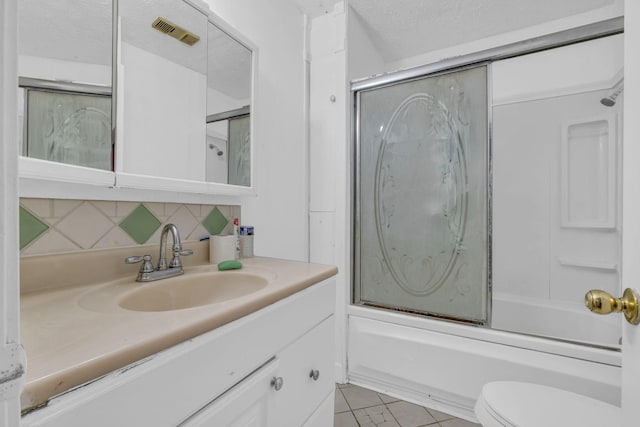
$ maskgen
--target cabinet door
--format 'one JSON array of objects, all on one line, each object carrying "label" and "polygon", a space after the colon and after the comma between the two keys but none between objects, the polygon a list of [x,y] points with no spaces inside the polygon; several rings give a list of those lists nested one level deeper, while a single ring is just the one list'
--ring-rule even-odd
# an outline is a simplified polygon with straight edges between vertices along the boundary
[{"label": "cabinet door", "polygon": [[[329,393],[335,388],[334,375],[334,319],[332,315],[279,353],[280,365],[277,376],[283,379],[282,389],[275,394],[274,405],[275,426],[282,427],[301,427],[320,405]],[[331,403],[331,415],[324,425],[331,425],[333,417],[333,403]]]},{"label": "cabinet door", "polygon": [[267,427],[277,425],[272,422],[272,415],[271,406],[273,398],[275,392],[271,385],[271,381],[275,376],[278,366],[278,360],[274,359],[236,385],[231,389],[201,409],[178,426],[183,427]]},{"label": "cabinet door", "polygon": [[303,427],[325,427],[330,425],[334,417],[334,410],[335,390],[334,388],[324,400],[319,407],[304,424]]}]

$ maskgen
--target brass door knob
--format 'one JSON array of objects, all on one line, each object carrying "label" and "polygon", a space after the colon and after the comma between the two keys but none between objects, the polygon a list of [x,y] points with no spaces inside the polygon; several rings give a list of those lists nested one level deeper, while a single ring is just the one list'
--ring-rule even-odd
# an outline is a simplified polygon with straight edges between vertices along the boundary
[{"label": "brass door knob", "polygon": [[586,307],[593,312],[599,314],[608,314],[614,312],[623,312],[627,321],[632,324],[636,325],[640,322],[640,318],[638,308],[638,298],[635,292],[629,288],[624,291],[622,298],[616,298],[604,291],[600,290],[591,290],[585,294],[585,303]]}]

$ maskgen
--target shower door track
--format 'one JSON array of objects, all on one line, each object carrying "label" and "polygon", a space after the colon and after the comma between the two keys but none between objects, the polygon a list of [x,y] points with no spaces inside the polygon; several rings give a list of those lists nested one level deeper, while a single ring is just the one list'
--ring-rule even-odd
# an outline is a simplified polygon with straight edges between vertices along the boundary
[{"label": "shower door track", "polygon": [[361,90],[380,87],[390,84],[446,70],[474,64],[510,58],[594,39],[624,33],[624,17],[618,17],[550,34],[468,54],[446,59],[436,62],[403,70],[386,73],[376,76],[353,80],[350,85],[352,94]]}]

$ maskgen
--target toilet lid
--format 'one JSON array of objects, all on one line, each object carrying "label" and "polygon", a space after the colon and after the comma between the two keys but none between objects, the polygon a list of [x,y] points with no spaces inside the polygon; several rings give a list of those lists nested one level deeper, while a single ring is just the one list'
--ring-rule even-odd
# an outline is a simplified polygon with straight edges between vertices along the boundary
[{"label": "toilet lid", "polygon": [[557,427],[577,426],[584,427],[621,426],[620,408],[592,398],[567,391],[541,385],[526,383],[501,381],[486,384],[483,388],[481,397],[478,402],[476,412],[482,412],[482,416],[478,415],[481,421],[488,416],[498,422],[494,425],[502,426],[525,427]]}]

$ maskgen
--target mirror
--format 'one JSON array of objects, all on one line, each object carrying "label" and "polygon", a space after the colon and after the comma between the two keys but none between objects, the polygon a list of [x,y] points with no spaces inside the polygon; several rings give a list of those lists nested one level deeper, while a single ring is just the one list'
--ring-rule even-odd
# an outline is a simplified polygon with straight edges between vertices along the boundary
[{"label": "mirror", "polygon": [[19,118],[23,131],[19,136],[20,152],[26,157],[113,171],[112,120],[112,30],[113,4],[111,0],[66,0],[53,2],[42,0],[22,0],[18,2],[19,22],[18,68],[19,82]]},{"label": "mirror", "polygon": [[[239,42],[225,23],[210,14],[209,9],[187,0],[63,0],[56,2],[41,0],[20,0],[19,4],[19,32],[20,118],[23,129],[19,139],[21,150],[20,177],[90,184],[107,187],[125,187],[208,193],[240,194],[251,186],[251,106],[253,75],[253,52],[245,42]],[[113,10],[119,10],[118,63],[113,65]],[[29,191],[39,194],[35,185]],[[232,184],[228,188],[217,184]]]},{"label": "mirror", "polygon": [[[133,174],[200,181],[204,181],[204,165],[202,147],[205,136],[207,60],[206,35],[208,18],[204,13],[183,1],[167,0],[149,2],[137,0],[119,0],[120,27],[121,31],[120,62],[118,69],[118,90],[122,95],[119,107],[119,119],[117,144],[119,152],[115,171]],[[191,45],[151,26],[159,18],[163,18],[165,28],[178,26],[191,34]]]},{"label": "mirror", "polygon": [[208,59],[206,141],[206,180],[210,182],[222,182],[234,185],[250,186],[250,167],[251,147],[250,140],[251,64],[252,52],[246,47],[210,22],[208,28]]},{"label": "mirror", "polygon": [[[167,0],[155,1],[151,4],[137,0],[120,0],[121,34],[121,62],[118,69],[118,88],[122,101],[119,106],[118,153],[115,170],[125,179],[132,176],[143,176],[250,186],[251,149],[250,128],[250,108],[252,88],[252,51],[232,37],[209,19],[208,11],[203,11],[184,1]],[[168,34],[156,30],[151,24],[160,18],[165,28],[174,27]],[[184,30],[190,43],[186,43],[174,35]]]}]

